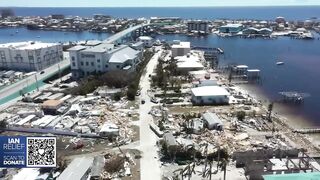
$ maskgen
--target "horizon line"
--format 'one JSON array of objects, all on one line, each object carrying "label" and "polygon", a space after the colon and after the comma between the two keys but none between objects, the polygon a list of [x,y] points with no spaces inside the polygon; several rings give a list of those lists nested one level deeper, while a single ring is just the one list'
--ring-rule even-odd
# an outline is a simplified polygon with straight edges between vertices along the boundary
[{"label": "horizon line", "polygon": [[217,7],[221,8],[222,7],[228,8],[237,7],[311,7],[320,6],[320,5],[233,5],[231,6],[227,5],[223,6],[218,5],[216,6],[155,6],[112,6],[69,6],[0,6],[0,8],[194,8],[192,7],[201,8],[213,8]]}]

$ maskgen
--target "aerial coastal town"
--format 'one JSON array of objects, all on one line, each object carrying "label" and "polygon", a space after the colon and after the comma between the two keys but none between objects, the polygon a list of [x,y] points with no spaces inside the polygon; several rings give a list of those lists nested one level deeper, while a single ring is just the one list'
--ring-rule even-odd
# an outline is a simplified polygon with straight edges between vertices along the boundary
[{"label": "aerial coastal town", "polygon": [[[102,14],[96,14],[89,18],[56,14],[44,17],[36,16],[21,17],[12,15],[10,9],[4,9],[0,19],[0,28],[17,27],[24,27],[30,30],[75,32],[86,31],[113,34],[105,40],[87,39],[71,42],[47,42],[35,41],[7,42],[0,45],[0,136],[56,136],[56,167],[48,168],[0,168],[0,179],[71,180],[129,179],[138,180],[229,179],[271,180],[281,178],[301,179],[320,175],[320,165],[318,161],[320,149],[318,144],[312,142],[309,133],[319,133],[320,129],[295,128],[288,123],[286,118],[275,111],[273,102],[262,100],[241,85],[259,83],[261,79],[261,69],[244,64],[220,65],[218,60],[227,52],[219,47],[202,47],[183,40],[164,41],[153,37],[160,34],[182,34],[199,37],[215,34],[220,38],[259,38],[269,40],[284,36],[303,41],[317,41],[313,34],[320,32],[320,23],[312,18],[304,21],[287,21],[285,17],[277,17],[273,20],[226,19],[206,20],[188,20],[177,17],[158,17],[131,19],[117,18]],[[283,100],[294,104],[303,102],[307,94],[296,92],[280,92]],[[273,66],[281,66],[285,62],[277,61]],[[20,33],[16,30],[10,36]]]}]

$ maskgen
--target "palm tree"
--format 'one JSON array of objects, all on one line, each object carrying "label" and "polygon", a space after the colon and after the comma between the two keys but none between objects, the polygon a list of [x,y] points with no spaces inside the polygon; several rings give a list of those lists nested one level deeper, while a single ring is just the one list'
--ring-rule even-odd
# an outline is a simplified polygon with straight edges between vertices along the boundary
[{"label": "palm tree", "polygon": [[272,118],[271,120],[271,116],[273,108],[273,102],[271,102],[268,106],[268,119],[271,123]]}]

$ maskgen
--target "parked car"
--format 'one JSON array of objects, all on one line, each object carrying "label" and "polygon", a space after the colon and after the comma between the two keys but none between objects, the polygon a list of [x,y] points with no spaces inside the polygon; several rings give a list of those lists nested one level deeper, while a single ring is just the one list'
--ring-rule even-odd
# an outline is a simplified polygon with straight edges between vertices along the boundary
[{"label": "parked car", "polygon": [[150,101],[156,104],[158,103],[158,100],[156,98],[152,97]]},{"label": "parked car", "polygon": [[141,92],[139,89],[136,93],[136,96],[140,96]]},{"label": "parked car", "polygon": [[145,104],[145,100],[143,98],[141,101],[141,104]]}]

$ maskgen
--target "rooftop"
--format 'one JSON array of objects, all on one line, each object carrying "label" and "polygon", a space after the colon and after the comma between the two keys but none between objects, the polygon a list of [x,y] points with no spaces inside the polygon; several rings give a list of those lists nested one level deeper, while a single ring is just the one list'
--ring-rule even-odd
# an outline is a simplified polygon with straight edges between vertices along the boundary
[{"label": "rooftop", "polygon": [[82,157],[80,158],[75,158],[67,167],[59,176],[57,179],[58,180],[67,180],[65,179],[79,180],[83,179],[83,177],[91,166],[93,161],[93,158],[91,157]]},{"label": "rooftop", "polygon": [[173,43],[172,48],[190,48],[190,42],[180,42],[176,44],[174,44]]},{"label": "rooftop", "polygon": [[208,122],[208,124],[222,124],[221,120],[220,119],[215,113],[207,112],[208,113],[204,113],[202,116],[204,120]]},{"label": "rooftop", "polygon": [[204,68],[203,64],[200,61],[198,56],[194,55],[190,54],[192,55],[183,56],[179,56],[174,59],[177,59],[177,67],[180,68]]},{"label": "rooftop", "polygon": [[124,46],[126,47],[123,47],[117,51],[113,53],[109,60],[110,63],[123,63],[130,59],[135,59],[140,52],[141,51],[137,51],[128,46]]},{"label": "rooftop", "polygon": [[42,106],[45,107],[54,107],[58,106],[64,102],[60,100],[56,100],[52,99],[53,100],[48,100],[44,102],[43,102]]},{"label": "rooftop", "polygon": [[152,40],[154,38],[147,36],[141,36],[137,39],[142,40]]},{"label": "rooftop", "polygon": [[83,50],[87,47],[80,45],[75,46],[73,47],[68,49],[68,51],[78,51]]},{"label": "rooftop", "polygon": [[94,46],[87,47],[86,49],[82,50],[82,52],[94,52],[101,53],[112,50],[114,48],[114,44],[104,43]]},{"label": "rooftop", "polygon": [[192,88],[191,90],[193,95],[196,96],[229,96],[230,94],[225,88],[217,86],[204,86],[202,87]]},{"label": "rooftop", "polygon": [[100,132],[118,132],[119,131],[119,127],[112,123],[104,123],[100,130]]},{"label": "rooftop", "polygon": [[55,43],[44,43],[36,41],[30,41],[26,42],[16,42],[12,43],[0,44],[0,48],[7,48],[21,50],[31,50],[45,48],[55,46],[59,44]]},{"label": "rooftop", "polygon": [[237,28],[244,26],[241,24],[228,24],[220,27],[224,27],[235,28]]}]

